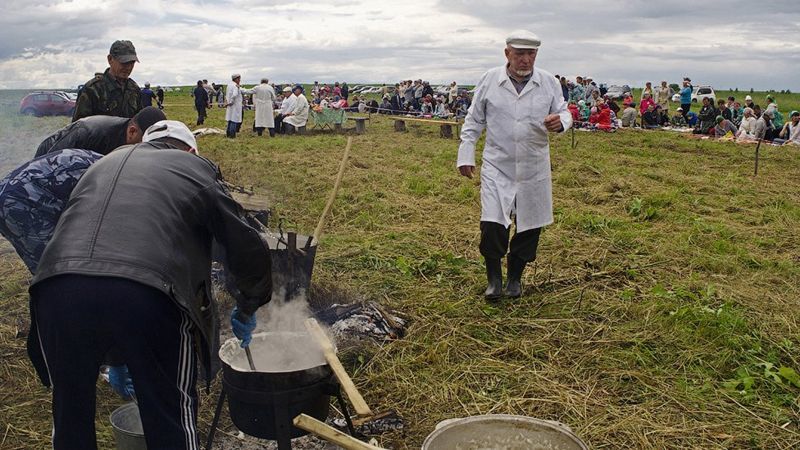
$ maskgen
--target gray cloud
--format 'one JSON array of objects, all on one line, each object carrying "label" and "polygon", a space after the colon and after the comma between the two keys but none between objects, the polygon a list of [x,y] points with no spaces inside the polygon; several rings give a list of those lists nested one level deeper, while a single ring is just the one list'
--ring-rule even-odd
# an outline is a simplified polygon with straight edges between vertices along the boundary
[{"label": "gray cloud", "polygon": [[133,39],[142,62],[134,69],[134,79],[161,84],[193,83],[198,77],[226,81],[230,72],[241,72],[248,83],[265,76],[277,81],[318,81],[393,82],[400,79],[421,78],[437,82],[473,83],[486,69],[503,63],[503,39],[512,28],[530,28],[544,39],[536,65],[564,75],[592,74],[596,81],[640,85],[645,81],[676,80],[685,75],[719,87],[799,89],[795,68],[800,60],[800,45],[793,42],[800,22],[795,0],[776,0],[767,5],[741,0],[708,0],[701,5],[690,1],[654,2],[647,0],[546,2],[542,0],[447,0],[407,0],[401,4],[375,0],[327,1],[229,0],[221,3],[192,0],[129,2],[122,0],[23,1],[7,0],[5,10],[17,12],[0,17],[0,87],[72,87],[87,80],[94,72],[104,70],[109,43],[118,38]]}]

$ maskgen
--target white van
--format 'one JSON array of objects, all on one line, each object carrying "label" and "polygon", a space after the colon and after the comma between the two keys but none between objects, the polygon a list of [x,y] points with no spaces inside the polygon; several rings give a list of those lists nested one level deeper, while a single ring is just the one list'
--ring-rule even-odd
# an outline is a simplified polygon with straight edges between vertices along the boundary
[{"label": "white van", "polygon": [[696,103],[701,102],[704,97],[708,97],[712,104],[715,104],[716,100],[715,93],[711,86],[703,85],[705,86],[698,86],[694,87],[691,99],[692,103]]}]

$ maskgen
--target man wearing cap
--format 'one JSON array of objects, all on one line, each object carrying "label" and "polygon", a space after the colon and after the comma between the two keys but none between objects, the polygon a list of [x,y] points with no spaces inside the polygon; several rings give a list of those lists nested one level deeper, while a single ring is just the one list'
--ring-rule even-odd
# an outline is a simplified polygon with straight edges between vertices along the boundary
[{"label": "man wearing cap", "polygon": [[682,108],[678,107],[675,114],[670,119],[670,126],[677,128],[684,128],[688,126],[685,117],[684,117]]},{"label": "man wearing cap", "polygon": [[292,87],[286,86],[282,89],[283,99],[281,102],[279,112],[275,118],[275,126],[277,133],[285,134],[286,130],[283,122],[285,117],[294,110],[294,108],[296,101],[296,96],[292,92]]},{"label": "man wearing cap", "polygon": [[196,149],[196,140],[183,122],[160,121],[148,129],[141,144],[122,147],[94,164],[77,183],[39,264],[31,286],[32,335],[40,342],[29,342],[29,351],[42,382],[52,385],[53,445],[55,449],[97,449],[95,430],[95,390],[98,369],[108,351],[113,349],[126,365],[135,393],[127,382],[119,386],[123,394],[136,397],[148,449],[198,449],[196,381],[199,361],[207,380],[213,379],[211,360],[219,345],[216,306],[211,293],[210,271],[212,238],[224,248],[227,265],[240,292],[231,322],[235,334],[246,343],[255,325],[254,313],[271,296],[271,265],[268,249],[258,232],[243,218],[241,207],[232,199],[223,184],[218,168],[206,159],[188,153]]},{"label": "man wearing cap", "polygon": [[245,93],[240,87],[241,76],[238,74],[233,74],[231,77],[232,82],[228,84],[225,94],[225,100],[226,114],[225,119],[227,123],[226,137],[235,138],[237,132],[242,123],[243,109],[243,93]]},{"label": "man wearing cap", "polygon": [[141,101],[142,107],[147,107],[151,106],[154,99],[156,100],[157,104],[160,104],[156,95],[152,90],[149,82],[145,82],[144,87],[141,91]]},{"label": "man wearing cap", "polygon": [[109,66],[102,75],[96,76],[85,84],[77,99],[72,121],[76,121],[82,118],[95,115],[106,115],[130,118],[142,109],[140,88],[133,79],[129,78],[135,64],[139,61],[133,44],[126,40],[118,40],[113,43],[107,58]]},{"label": "man wearing cap", "polygon": [[[490,70],[480,78],[462,130],[457,165],[460,175],[472,178],[475,171],[475,146],[485,128],[486,136],[481,173],[481,231],[480,252],[485,257],[488,285],[484,297],[493,301],[503,296],[502,259],[507,252],[508,281],[504,294],[512,298],[521,296],[521,276],[527,263],[535,260],[541,228],[553,222],[551,181],[548,132],[563,132],[572,126],[572,117],[562,96],[560,86],[552,74],[534,66],[540,43],[539,37],[528,31],[516,31],[507,38],[505,52],[507,64]],[[509,244],[510,227],[513,221],[516,225],[516,232]]]},{"label": "man wearing cap", "polygon": [[72,123],[51,135],[40,144],[36,152],[36,157],[67,148],[90,150],[100,154],[105,155],[118,147],[128,144],[140,143],[145,130],[155,123],[166,119],[165,113],[157,108],[151,106],[143,109],[130,119],[121,117],[103,116],[94,116],[86,117]]},{"label": "man wearing cap", "polygon": [[298,84],[292,89],[295,99],[293,109],[283,118],[283,122],[286,134],[292,134],[302,127],[305,127],[308,119],[309,111],[309,104],[307,99],[303,93],[303,87]]}]

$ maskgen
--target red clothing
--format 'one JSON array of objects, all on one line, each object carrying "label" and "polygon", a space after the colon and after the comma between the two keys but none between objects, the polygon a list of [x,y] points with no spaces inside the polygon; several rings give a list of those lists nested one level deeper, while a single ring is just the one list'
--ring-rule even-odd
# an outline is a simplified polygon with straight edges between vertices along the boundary
[{"label": "red clothing", "polygon": [[597,124],[600,116],[598,113],[592,113],[591,115],[590,113],[589,122],[591,124]]},{"label": "red clothing", "polygon": [[597,128],[604,130],[610,130],[612,127],[611,122],[611,118],[610,109],[604,108],[599,112],[597,120]]},{"label": "red clothing", "polygon": [[648,99],[643,99],[639,107],[640,113],[642,116],[648,110],[648,106],[650,105],[654,105],[655,107],[655,102],[650,98],[646,98]]},{"label": "red clothing", "polygon": [[576,122],[580,121],[579,109],[578,109],[577,105],[573,104],[568,104],[568,109],[572,116],[574,122],[575,121]]}]

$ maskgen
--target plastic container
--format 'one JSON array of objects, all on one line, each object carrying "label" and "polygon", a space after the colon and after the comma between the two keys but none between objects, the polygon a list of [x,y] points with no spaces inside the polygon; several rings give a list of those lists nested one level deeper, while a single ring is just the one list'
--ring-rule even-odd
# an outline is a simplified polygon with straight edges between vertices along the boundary
[{"label": "plastic container", "polygon": [[588,450],[587,446],[566,426],[557,422],[542,420],[524,416],[497,414],[499,415],[484,415],[443,421],[438,424],[434,432],[424,440],[422,450],[482,450],[486,449],[499,450]]},{"label": "plastic container", "polygon": [[138,405],[132,402],[124,405],[118,408],[111,413],[110,417],[117,450],[147,450],[143,429],[139,413]]}]

